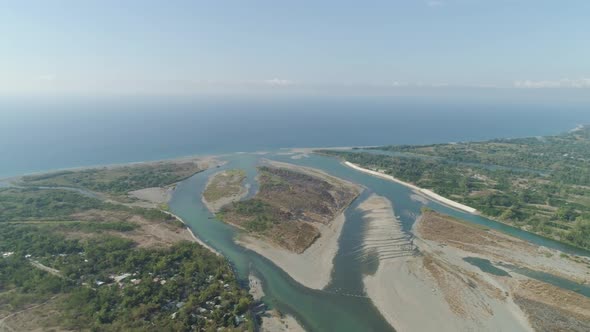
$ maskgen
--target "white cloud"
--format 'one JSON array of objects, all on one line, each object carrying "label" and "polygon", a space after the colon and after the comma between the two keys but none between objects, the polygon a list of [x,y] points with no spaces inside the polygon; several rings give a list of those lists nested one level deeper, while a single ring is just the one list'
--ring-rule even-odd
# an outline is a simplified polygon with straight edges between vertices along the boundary
[{"label": "white cloud", "polygon": [[535,81],[531,80],[517,81],[514,82],[514,87],[519,88],[590,88],[590,78],[585,78],[573,79],[565,78],[567,79],[553,80],[545,80]]},{"label": "white cloud", "polygon": [[272,79],[269,79],[264,81],[264,84],[272,86],[282,87],[287,86],[291,86],[295,84],[296,83],[290,80],[275,78]]}]

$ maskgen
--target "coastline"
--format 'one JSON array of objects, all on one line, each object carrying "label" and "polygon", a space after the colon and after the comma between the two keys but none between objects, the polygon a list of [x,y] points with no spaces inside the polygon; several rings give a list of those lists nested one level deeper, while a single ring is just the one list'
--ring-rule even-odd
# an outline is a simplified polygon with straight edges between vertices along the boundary
[{"label": "coastline", "polygon": [[418,193],[423,195],[432,200],[450,207],[466,212],[473,214],[478,214],[477,210],[473,208],[468,206],[444,197],[430,190],[421,188],[417,186],[407,182],[398,179],[390,175],[364,168],[357,165],[348,161],[344,161],[343,164],[349,167],[358,171],[378,177],[384,179],[395,182],[411,189]]},{"label": "coastline", "polygon": [[319,225],[321,236],[309,247],[303,253],[298,254],[279,247],[262,239],[246,234],[242,234],[236,239],[236,243],[261,255],[270,260],[277,266],[288,274],[296,281],[306,287],[313,289],[323,289],[330,283],[333,266],[333,260],[337,253],[339,248],[339,240],[345,220],[344,212],[342,212],[327,225]]}]

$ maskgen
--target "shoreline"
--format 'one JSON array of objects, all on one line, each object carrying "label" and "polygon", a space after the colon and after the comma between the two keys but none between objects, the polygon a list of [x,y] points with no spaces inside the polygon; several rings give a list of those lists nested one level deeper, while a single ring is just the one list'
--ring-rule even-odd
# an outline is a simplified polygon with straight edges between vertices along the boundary
[{"label": "shoreline", "polygon": [[407,187],[411,189],[417,193],[421,194],[432,200],[447,206],[466,212],[473,214],[478,214],[478,211],[476,209],[460,203],[444,197],[428,189],[421,188],[417,186],[407,182],[398,179],[390,175],[364,168],[357,165],[348,161],[344,161],[343,164],[349,167],[358,171],[378,177],[384,179],[397,183]]},{"label": "shoreline", "polygon": [[190,227],[183,219],[176,215],[168,211],[163,210],[159,210],[162,212],[173,217],[182,223],[183,223],[186,229],[191,235],[194,240],[205,248],[207,249],[218,256],[223,257],[223,255],[212,247],[206,243],[197,236],[196,235]]},{"label": "shoreline", "polygon": [[292,278],[305,287],[318,290],[325,288],[332,281],[333,261],[339,249],[339,240],[346,217],[342,211],[338,216],[331,221],[329,225],[319,225],[321,236],[309,247],[303,253],[298,254],[279,247],[260,238],[245,234],[242,234],[234,241],[239,245],[255,252],[268,259]]}]

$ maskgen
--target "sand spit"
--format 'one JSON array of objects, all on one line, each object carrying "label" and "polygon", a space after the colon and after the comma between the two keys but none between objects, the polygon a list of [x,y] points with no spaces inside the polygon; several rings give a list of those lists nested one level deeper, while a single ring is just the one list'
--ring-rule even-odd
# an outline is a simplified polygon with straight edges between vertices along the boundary
[{"label": "sand spit", "polygon": [[175,186],[173,185],[165,188],[159,187],[145,188],[129,192],[128,195],[134,198],[150,203],[151,206],[157,206],[163,204],[167,204],[170,200]]},{"label": "sand spit", "polygon": [[495,286],[495,281],[473,273],[473,267],[464,262],[460,265],[451,264],[437,256],[437,250],[432,250],[418,238],[411,238],[404,235],[399,222],[396,218],[390,201],[383,197],[372,195],[358,207],[363,212],[366,223],[364,245],[363,249],[368,257],[379,259],[379,267],[374,275],[365,276],[364,281],[366,292],[378,309],[390,324],[398,331],[533,331],[524,314],[514,303],[503,296],[504,292]]},{"label": "sand spit", "polygon": [[430,190],[421,188],[414,185],[410,183],[402,181],[390,175],[385,174],[381,172],[376,171],[364,168],[352,163],[346,161],[343,163],[347,166],[359,171],[381,178],[395,182],[405,186],[413,190],[417,193],[421,194],[433,200],[453,208],[455,208],[469,213],[476,214],[477,210],[473,208],[460,203],[449,199],[437,194]]},{"label": "sand spit", "polygon": [[340,213],[332,222],[327,225],[316,225],[320,231],[321,235],[310,247],[300,254],[279,247],[265,240],[246,234],[242,234],[235,240],[238,244],[256,252],[270,260],[276,265],[287,273],[295,280],[306,287],[314,289],[322,289],[330,283],[333,266],[333,260],[339,248],[338,242],[345,220],[344,213]]}]

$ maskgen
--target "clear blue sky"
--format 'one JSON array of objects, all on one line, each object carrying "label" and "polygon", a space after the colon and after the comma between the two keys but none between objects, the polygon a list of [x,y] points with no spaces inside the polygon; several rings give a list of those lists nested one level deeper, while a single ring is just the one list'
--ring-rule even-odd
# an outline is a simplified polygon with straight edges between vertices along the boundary
[{"label": "clear blue sky", "polygon": [[575,90],[577,94],[590,94],[590,1],[509,0],[485,1],[470,0],[308,1],[109,1],[42,1],[10,0],[0,4],[0,95],[59,94],[127,94],[260,93],[370,93],[383,94],[422,90],[479,88],[484,87],[520,90]]}]

